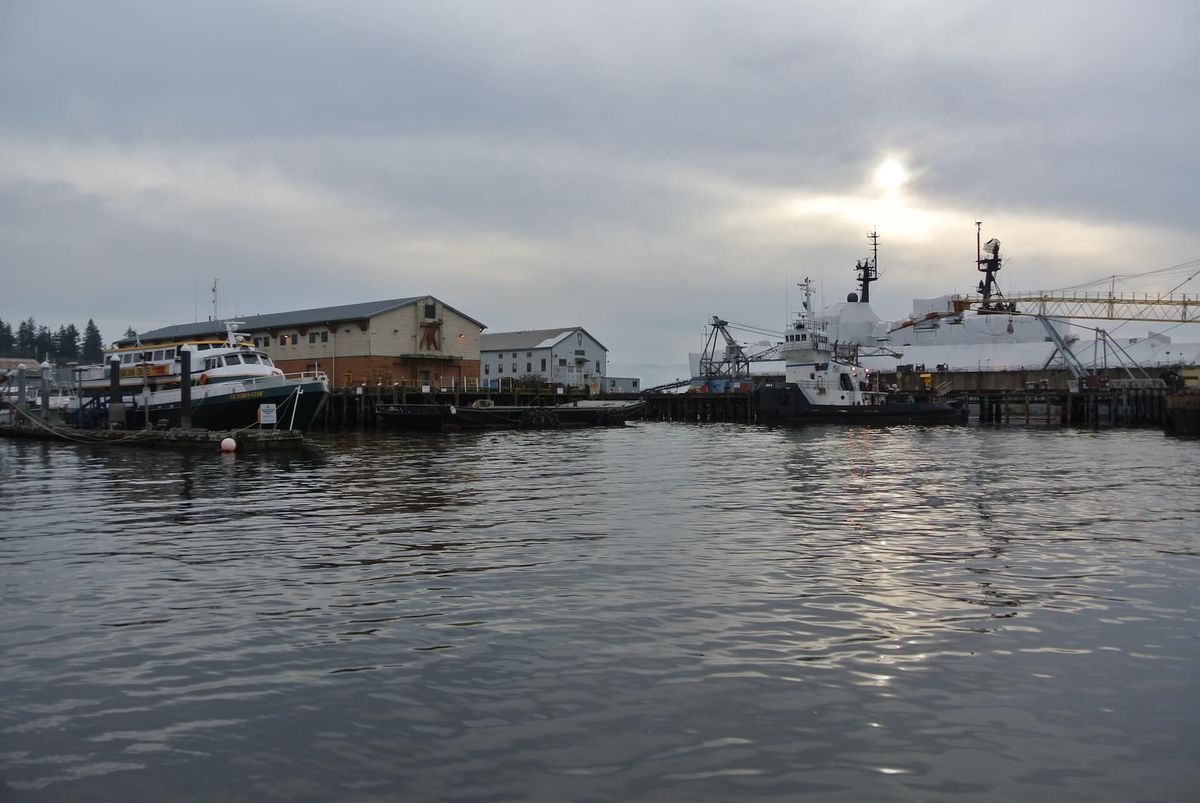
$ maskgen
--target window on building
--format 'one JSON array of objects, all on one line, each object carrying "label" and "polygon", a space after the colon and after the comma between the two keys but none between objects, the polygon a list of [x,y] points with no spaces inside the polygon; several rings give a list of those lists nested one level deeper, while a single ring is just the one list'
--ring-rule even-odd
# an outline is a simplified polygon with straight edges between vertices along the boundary
[{"label": "window on building", "polygon": [[299,333],[296,333],[293,337],[293,345],[298,345],[300,341],[300,337],[301,337]]},{"label": "window on building", "polygon": [[559,366],[566,366],[568,361],[564,358],[560,358],[559,361]]},{"label": "window on building", "polygon": [[280,338],[280,345],[288,345],[289,339],[289,335],[281,335]]},{"label": "window on building", "polygon": [[634,379],[632,382],[632,387],[636,390],[638,387],[638,380]]},{"label": "window on building", "polygon": [[515,361],[512,364],[512,371],[514,374],[517,373],[518,369],[518,365]]},{"label": "window on building", "polygon": [[531,358],[532,356],[532,352],[530,351],[528,352],[527,353],[527,358]]},{"label": "window on building", "polygon": [[309,332],[309,344],[315,344],[317,339],[317,332],[313,331],[314,332]]},{"label": "window on building", "polygon": [[579,349],[575,350],[575,355],[578,356],[585,356],[586,352],[584,351],[586,350]]},{"label": "window on building", "polygon": [[532,371],[532,363],[527,361],[526,366],[526,373],[531,373]]},{"label": "window on building", "polygon": [[547,362],[545,358],[541,358],[541,371],[546,371],[547,366]]},{"label": "window on building", "polygon": [[498,373],[501,374],[503,373],[503,364],[498,364]]},{"label": "window on building", "polygon": [[427,319],[431,319],[436,318],[436,304],[424,304],[424,317]]},{"label": "window on building", "polygon": [[486,364],[484,366],[484,374],[489,376],[490,372],[490,365]]},{"label": "window on building", "polygon": [[321,334],[321,343],[327,343],[329,339],[329,332],[324,330]]},{"label": "window on building", "polygon": [[260,339],[256,337],[251,339],[255,347],[259,347],[260,345]]},{"label": "window on building", "polygon": [[262,338],[264,347],[267,347],[271,345],[271,340],[270,336],[266,336]]}]

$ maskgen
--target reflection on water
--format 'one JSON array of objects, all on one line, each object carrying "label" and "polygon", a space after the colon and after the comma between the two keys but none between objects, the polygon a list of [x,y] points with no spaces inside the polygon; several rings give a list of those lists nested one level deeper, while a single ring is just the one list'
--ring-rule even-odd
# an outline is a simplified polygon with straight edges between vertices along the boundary
[{"label": "reflection on water", "polygon": [[1188,799],[1200,784],[1198,764],[1200,605],[1200,455],[1191,443],[1135,431],[1094,433],[920,427],[772,429],[647,423],[614,430],[414,436],[384,432],[321,437],[301,454],[231,455],[0,442],[4,615],[0,629],[0,774],[7,799],[452,799],[456,800],[957,799]]}]

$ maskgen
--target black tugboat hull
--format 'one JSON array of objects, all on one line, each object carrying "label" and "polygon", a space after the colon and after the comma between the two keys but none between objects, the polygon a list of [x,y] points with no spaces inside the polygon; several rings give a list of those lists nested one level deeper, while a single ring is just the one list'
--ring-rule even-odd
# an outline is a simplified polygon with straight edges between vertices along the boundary
[{"label": "black tugboat hull", "polygon": [[881,423],[966,423],[968,415],[967,406],[938,402],[888,403],[873,405],[813,405],[796,386],[766,387],[758,389],[758,421],[765,424],[842,423],[862,424]]}]

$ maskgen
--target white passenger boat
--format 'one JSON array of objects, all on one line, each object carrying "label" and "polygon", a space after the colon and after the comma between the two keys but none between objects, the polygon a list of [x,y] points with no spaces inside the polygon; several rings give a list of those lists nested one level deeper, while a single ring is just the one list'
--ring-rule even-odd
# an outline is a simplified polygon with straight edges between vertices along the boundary
[{"label": "white passenger boat", "polygon": [[113,370],[116,366],[122,404],[126,405],[127,426],[155,425],[179,426],[183,378],[181,356],[184,350],[190,351],[190,406],[192,426],[209,429],[234,429],[252,426],[258,421],[261,405],[274,405],[276,428],[302,430],[309,428],[331,395],[328,379],[324,372],[283,373],[268,357],[230,327],[226,340],[197,340],[143,347],[137,346],[112,349],[105,354],[105,364],[82,368],[79,383],[83,400],[80,417],[99,417],[111,391]]}]

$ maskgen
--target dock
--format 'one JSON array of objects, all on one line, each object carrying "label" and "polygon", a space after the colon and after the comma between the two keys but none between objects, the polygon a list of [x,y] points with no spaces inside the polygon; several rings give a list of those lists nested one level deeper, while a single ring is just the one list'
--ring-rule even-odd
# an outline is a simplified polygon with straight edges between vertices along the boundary
[{"label": "dock", "polygon": [[[488,401],[498,406],[550,406],[592,398],[584,388],[562,388],[563,393],[552,387],[516,387],[502,391],[488,388],[432,388],[399,384],[386,385],[381,383],[335,388],[314,425],[328,431],[355,427],[374,426],[378,423],[377,409],[392,410],[408,406],[425,407],[436,405],[467,407],[477,401]],[[641,397],[636,394],[609,395],[602,398],[635,400]]]},{"label": "dock", "polygon": [[[923,400],[963,401],[969,406],[971,422],[995,424],[1036,424],[1103,427],[1161,427],[1168,422],[1169,403],[1175,410],[1174,420],[1188,421],[1187,400],[1171,400],[1168,388],[1158,379],[1134,379],[1115,369],[1077,381],[1066,370],[972,371],[919,371],[881,372],[872,375],[873,388]],[[757,394],[753,389],[722,392],[646,393],[646,416],[648,420],[705,423],[757,423]]]},{"label": "dock", "polygon": [[112,446],[204,448],[218,451],[223,440],[230,437],[237,443],[236,452],[249,452],[298,448],[304,443],[301,432],[284,430],[252,429],[235,431],[164,429],[120,430],[80,429],[58,425],[0,424],[0,437],[18,439]]}]

